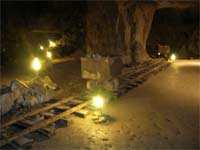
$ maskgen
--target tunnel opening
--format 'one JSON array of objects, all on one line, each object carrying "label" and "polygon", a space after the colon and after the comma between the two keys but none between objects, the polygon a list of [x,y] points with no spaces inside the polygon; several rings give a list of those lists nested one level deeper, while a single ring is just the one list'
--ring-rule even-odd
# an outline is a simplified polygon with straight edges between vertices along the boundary
[{"label": "tunnel opening", "polygon": [[53,56],[59,55],[61,57],[73,55],[85,55],[85,29],[86,1],[80,1],[76,3],[72,1],[62,2],[44,1],[46,2],[22,2],[20,3],[12,1],[6,2],[5,0],[2,4],[2,16],[1,37],[2,41],[1,44],[0,53],[2,57],[2,65],[5,69],[10,67],[14,69],[18,66],[22,68],[27,68],[23,65],[29,64],[33,56],[42,57],[44,52],[40,50],[41,44],[44,48],[47,48],[49,44],[49,40],[54,41],[58,41],[58,46],[52,50]]},{"label": "tunnel opening", "polygon": [[167,8],[159,9],[155,12],[152,24],[150,33],[147,40],[147,51],[149,55],[157,55],[158,49],[158,45],[168,45],[170,48],[171,52],[176,53],[180,59],[181,58],[185,59],[192,58],[198,58],[200,57],[199,50],[199,29],[198,31],[199,23],[199,8],[197,7],[195,8],[187,8],[183,9],[171,8]]}]

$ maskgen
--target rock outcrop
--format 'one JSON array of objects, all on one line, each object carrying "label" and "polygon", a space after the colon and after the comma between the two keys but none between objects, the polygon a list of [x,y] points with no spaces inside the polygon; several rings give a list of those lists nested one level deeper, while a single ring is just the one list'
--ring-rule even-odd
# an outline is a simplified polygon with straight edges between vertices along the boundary
[{"label": "rock outcrop", "polygon": [[159,9],[171,7],[180,8],[192,7],[195,3],[176,1],[169,1],[153,0],[148,2],[142,1],[106,1],[102,1],[88,2],[88,9],[86,22],[86,45],[87,53],[90,54],[98,53],[104,55],[121,55],[125,64],[132,62],[142,62],[148,59],[149,57],[146,50],[146,44],[147,40],[151,27],[155,11]]}]

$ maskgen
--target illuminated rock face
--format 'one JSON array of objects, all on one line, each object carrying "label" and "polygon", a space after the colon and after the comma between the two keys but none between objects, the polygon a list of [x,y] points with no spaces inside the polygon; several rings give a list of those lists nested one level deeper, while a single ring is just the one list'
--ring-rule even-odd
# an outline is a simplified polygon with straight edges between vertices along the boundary
[{"label": "illuminated rock face", "polygon": [[87,25],[86,24],[87,32],[86,40],[87,46],[87,53],[98,53],[106,55],[122,55],[125,63],[130,63],[133,59],[133,61],[140,62],[149,58],[146,52],[146,42],[150,29],[153,16],[155,9],[154,4],[147,4],[137,5],[133,2],[88,2],[88,6]]},{"label": "illuminated rock face", "polygon": [[159,9],[171,7],[180,8],[190,7],[191,4],[182,2],[183,3],[173,2],[164,2],[158,0],[153,1],[145,2],[125,1],[126,2],[111,1],[110,2],[102,1],[88,2],[88,9],[86,22],[86,48],[88,54],[92,54],[97,53],[105,55],[121,55],[125,64],[132,62],[130,61],[137,62],[142,62],[149,59],[146,49],[146,44],[147,40],[151,27],[155,11]]}]

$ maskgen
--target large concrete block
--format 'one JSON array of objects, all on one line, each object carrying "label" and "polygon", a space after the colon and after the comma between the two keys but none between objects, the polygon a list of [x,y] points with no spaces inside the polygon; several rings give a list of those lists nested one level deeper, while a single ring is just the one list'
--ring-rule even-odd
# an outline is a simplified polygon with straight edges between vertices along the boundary
[{"label": "large concrete block", "polygon": [[83,57],[85,58],[81,58],[81,63],[82,77],[83,79],[100,80],[109,80],[118,75],[122,73],[121,72],[123,66],[121,58],[117,57],[105,57],[95,58],[91,58]]}]

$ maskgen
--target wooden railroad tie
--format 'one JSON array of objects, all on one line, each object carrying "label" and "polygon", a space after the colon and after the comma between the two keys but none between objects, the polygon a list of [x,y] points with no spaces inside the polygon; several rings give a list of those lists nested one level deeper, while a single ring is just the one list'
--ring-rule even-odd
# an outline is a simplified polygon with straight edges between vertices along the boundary
[{"label": "wooden railroad tie", "polygon": [[[26,129],[25,129],[18,133],[15,133],[5,139],[4,139],[0,141],[0,146],[2,146],[14,140],[20,138],[18,137],[22,137],[34,131],[38,130],[47,126],[50,124],[55,122],[60,119],[67,117],[73,113],[79,110],[84,107],[86,107],[86,106],[91,104],[91,101],[88,101],[73,107],[52,117],[37,123],[31,126]],[[23,119],[21,118],[19,119],[17,120],[20,121]],[[39,112],[41,112],[40,110]]]}]

